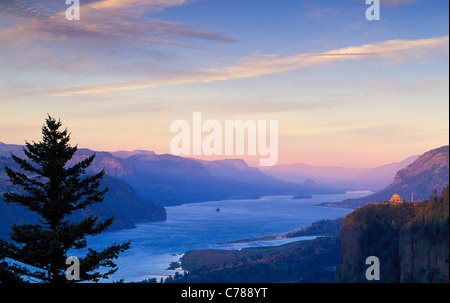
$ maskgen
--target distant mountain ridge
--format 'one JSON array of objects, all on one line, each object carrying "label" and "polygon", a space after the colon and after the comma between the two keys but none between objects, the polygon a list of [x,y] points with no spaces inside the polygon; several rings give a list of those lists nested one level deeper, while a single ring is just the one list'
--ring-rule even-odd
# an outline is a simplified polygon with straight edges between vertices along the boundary
[{"label": "distant mountain ridge", "polygon": [[[69,164],[78,162],[96,152],[96,157],[91,166],[87,169],[87,173],[95,173],[104,169],[107,174],[131,185],[140,197],[144,200],[164,206],[180,205],[186,203],[233,199],[254,199],[270,195],[295,195],[307,197],[313,194],[342,193],[342,190],[329,188],[314,184],[314,182],[307,184],[297,184],[280,180],[262,173],[258,168],[248,166],[244,160],[230,160],[204,161],[167,154],[157,154],[152,151],[138,150],[129,152],[125,151],[111,152],[94,151],[86,148],[79,148],[77,152],[73,157]],[[3,144],[0,148],[0,156],[9,157],[12,150],[19,156],[24,156],[20,146],[14,146]]]},{"label": "distant mountain ridge", "polygon": [[348,190],[358,190],[363,189],[378,190],[384,188],[392,182],[397,171],[408,165],[418,158],[418,156],[410,156],[402,161],[395,162],[372,168],[350,168],[342,167],[314,166],[302,163],[286,164],[263,168],[262,171],[267,174],[282,180],[297,183],[303,183],[306,179],[314,180],[315,183],[325,186],[341,188]]},{"label": "distant mountain ridge", "polygon": [[136,150],[132,151],[119,151],[109,152],[115,157],[124,159],[134,155],[155,155],[157,154],[153,151],[143,150]]},{"label": "distant mountain ridge", "polygon": [[249,182],[250,179],[253,182],[257,182],[261,184],[284,184],[287,182],[264,173],[258,168],[249,166],[244,160],[240,159],[224,159],[226,160],[206,161],[198,160],[203,164],[206,169],[212,176],[225,178],[229,178],[240,181],[245,182]]},{"label": "distant mountain ridge", "polygon": [[185,203],[200,202],[217,200],[258,198],[269,195],[307,195],[323,193],[336,193],[341,191],[318,186],[306,186],[283,181],[264,174],[257,168],[248,166],[244,160],[230,160],[204,161],[165,154],[161,155],[134,155],[123,160],[134,165],[136,173],[119,177],[133,186],[138,193],[144,198],[164,206],[177,205]]},{"label": "distant mountain ridge", "polygon": [[393,194],[399,194],[405,200],[412,201],[410,200],[418,201],[428,199],[433,193],[433,191],[441,192],[444,187],[449,183],[449,145],[428,151],[416,159],[413,163],[398,171],[392,183],[385,188],[375,193],[368,196],[356,199],[351,199],[336,203],[325,203],[321,205],[339,207],[356,208],[369,203],[384,201],[388,201]]},{"label": "distant mountain ridge", "polygon": [[9,158],[12,152],[18,156],[21,155],[23,155],[23,150],[22,152],[23,146],[21,145],[7,144],[0,142],[0,157],[2,157]]}]

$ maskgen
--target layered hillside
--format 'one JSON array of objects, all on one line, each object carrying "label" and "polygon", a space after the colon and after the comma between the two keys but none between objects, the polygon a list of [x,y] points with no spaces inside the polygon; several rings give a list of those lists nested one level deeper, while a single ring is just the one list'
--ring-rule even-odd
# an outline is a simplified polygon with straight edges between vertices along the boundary
[{"label": "layered hillside", "polygon": [[447,262],[449,247],[449,228],[448,224],[449,206],[449,187],[447,186],[440,197],[436,196],[426,201],[410,203],[383,203],[369,204],[354,211],[345,218],[341,229],[340,244],[340,257],[336,277],[336,282],[368,282],[365,277],[365,272],[368,266],[364,264],[368,256],[377,256],[380,261],[380,282],[434,282],[449,281],[449,266]]},{"label": "layered hillside", "polygon": [[[276,195],[296,195],[307,198],[313,194],[342,193],[342,190],[332,189],[310,184],[296,184],[280,180],[264,174],[257,168],[248,166],[244,160],[201,161],[167,154],[157,154],[151,151],[138,150],[134,151],[103,152],[80,148],[70,161],[69,165],[76,163],[95,153],[96,157],[92,164],[85,172],[90,173],[96,173],[104,169],[106,174],[125,182],[131,186],[141,199],[163,206],[170,206],[196,202],[233,199],[256,199],[263,196]],[[0,156],[5,160],[10,159],[11,152],[20,157],[24,157],[21,146],[17,145],[0,144]]]},{"label": "layered hillside", "polygon": [[[166,154],[156,154],[150,151],[139,151],[127,152],[121,151],[119,152],[96,152],[96,158],[88,171],[92,173],[99,172],[104,168],[106,173],[130,184],[140,197],[146,201],[150,201],[163,206],[170,206],[188,203],[218,200],[257,198],[270,195],[294,195],[309,196],[313,194],[338,193],[343,191],[312,185],[303,185],[286,182],[264,174],[257,168],[248,166],[244,160],[231,160],[203,161]],[[71,161],[77,162],[94,153],[94,151],[87,149],[79,149]]]},{"label": "layered hillside", "polygon": [[434,191],[440,192],[449,182],[449,145],[426,152],[409,165],[398,171],[393,182],[388,186],[382,190],[368,196],[356,199],[350,199],[336,203],[326,203],[322,206],[336,207],[357,208],[368,203],[374,203],[382,201],[388,201],[393,194],[399,194],[404,200],[411,201],[418,201],[428,199]]},{"label": "layered hillside", "polygon": [[[105,195],[103,203],[95,204],[73,215],[74,219],[79,220],[83,217],[92,214],[98,215],[101,221],[114,216],[115,220],[108,230],[113,230],[135,227],[135,223],[153,221],[161,221],[166,220],[166,212],[163,207],[141,199],[131,186],[123,181],[109,175],[105,175],[102,181],[102,188],[108,187],[109,191]],[[34,214],[23,207],[12,203],[8,205],[3,201],[3,193],[9,191],[15,191],[20,189],[12,185],[8,178],[4,169],[5,165],[15,170],[19,170],[18,165],[10,158],[0,157],[0,238],[7,238],[12,224],[37,223],[39,218]]]}]

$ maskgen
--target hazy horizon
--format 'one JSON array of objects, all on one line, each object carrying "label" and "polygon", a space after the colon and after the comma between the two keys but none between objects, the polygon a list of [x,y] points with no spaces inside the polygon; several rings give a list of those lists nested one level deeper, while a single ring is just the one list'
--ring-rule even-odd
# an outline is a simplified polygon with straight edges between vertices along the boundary
[{"label": "hazy horizon", "polygon": [[[361,170],[368,170],[382,166],[402,162],[411,158],[415,158],[420,156],[421,154],[411,155],[405,158],[391,161],[380,165],[369,167],[370,166],[363,167],[339,166],[313,165],[309,163],[300,162],[286,163],[278,163],[274,166],[306,165],[307,166],[318,167],[339,168]],[[181,156],[179,157],[201,161],[217,161],[238,160],[242,160],[250,167],[261,168],[255,159],[249,160],[244,157],[234,156],[227,156],[229,157],[221,156]],[[169,153],[157,153],[153,149],[119,150],[95,150],[89,147],[81,146],[76,146],[80,149],[89,149],[95,152],[100,152],[111,153],[116,157],[125,159],[129,156],[117,155],[121,153],[132,154],[137,154],[140,152],[149,152],[154,153],[158,156],[165,155],[172,155]],[[23,144],[13,144],[5,142],[0,142],[1,143],[11,145],[25,146]],[[73,146],[77,144],[71,144]],[[425,150],[422,154],[426,152]],[[262,171],[264,172],[264,168]]]}]

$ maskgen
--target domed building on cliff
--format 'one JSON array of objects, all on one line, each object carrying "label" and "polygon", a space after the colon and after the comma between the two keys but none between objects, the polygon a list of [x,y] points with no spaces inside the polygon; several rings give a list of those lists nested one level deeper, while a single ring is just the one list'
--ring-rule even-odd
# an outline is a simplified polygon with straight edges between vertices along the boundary
[{"label": "domed building on cliff", "polygon": [[392,203],[399,203],[403,202],[402,198],[399,196],[401,195],[395,194],[390,198],[389,202]]}]

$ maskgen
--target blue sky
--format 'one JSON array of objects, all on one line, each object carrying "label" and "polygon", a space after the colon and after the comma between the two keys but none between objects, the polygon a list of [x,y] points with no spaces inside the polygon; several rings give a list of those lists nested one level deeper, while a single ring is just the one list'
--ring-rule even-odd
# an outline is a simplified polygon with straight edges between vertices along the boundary
[{"label": "blue sky", "polygon": [[97,150],[122,150],[147,149],[166,154],[173,136],[169,131],[171,122],[178,119],[191,120],[193,111],[201,111],[206,119],[279,120],[279,163],[301,163],[355,167],[370,167],[396,161],[447,144],[449,136],[448,19],[448,1],[414,0],[381,0],[381,21],[368,21],[365,17],[367,6],[364,0],[293,1],[247,0],[99,0],[81,1],[81,21],[69,21],[64,17],[67,6],[63,0],[38,1],[0,0],[0,142],[20,144],[40,138],[40,128],[47,113],[60,118],[72,133],[74,143]]}]

